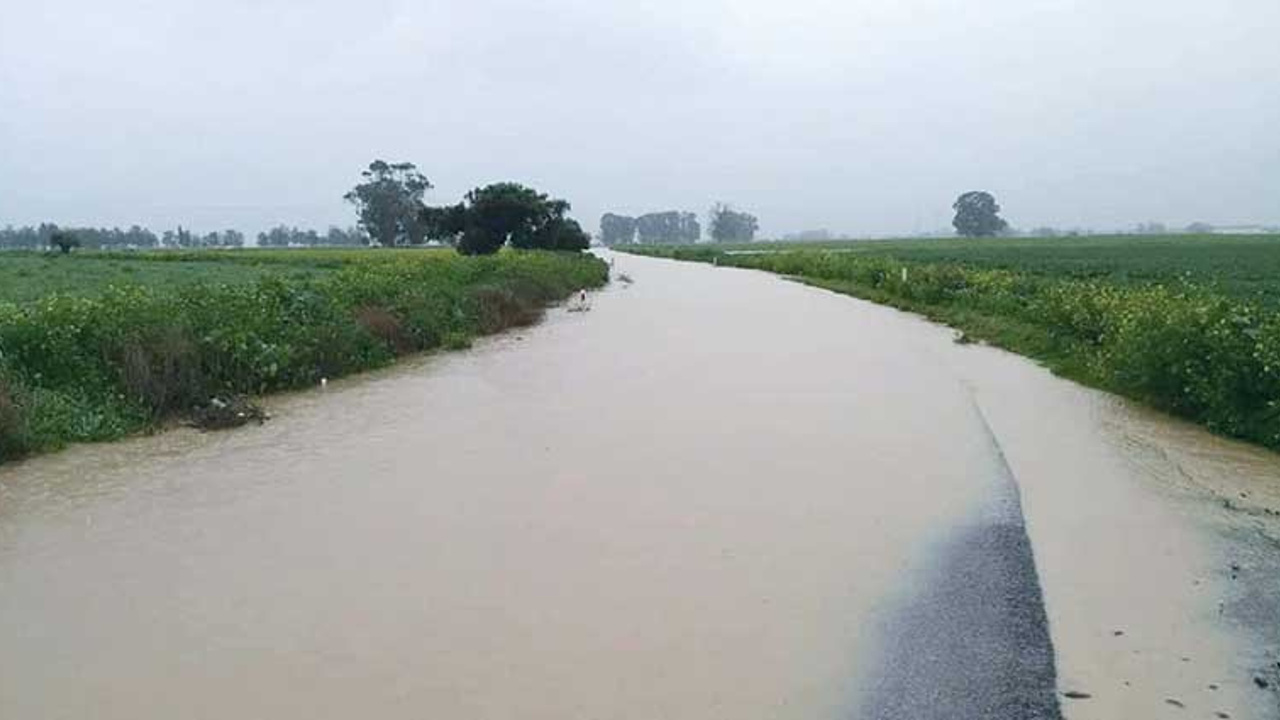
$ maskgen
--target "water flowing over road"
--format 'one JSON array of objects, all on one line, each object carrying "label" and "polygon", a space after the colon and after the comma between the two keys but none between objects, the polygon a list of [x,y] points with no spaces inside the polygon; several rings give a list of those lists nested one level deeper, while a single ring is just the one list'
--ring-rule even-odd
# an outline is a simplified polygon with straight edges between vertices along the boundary
[{"label": "water flowing over road", "polygon": [[484,341],[471,351],[414,359],[394,369],[271,400],[272,422],[220,435],[182,430],[111,445],[85,447],[0,469],[0,718],[368,718],[764,720],[874,718],[1033,718],[1275,717],[1280,561],[1280,457],[1234,444],[1051,376],[1026,360],[988,348],[956,345],[951,332],[902,313],[754,272],[617,255],[615,270],[634,278],[593,296],[591,312],[553,312],[543,325]]}]

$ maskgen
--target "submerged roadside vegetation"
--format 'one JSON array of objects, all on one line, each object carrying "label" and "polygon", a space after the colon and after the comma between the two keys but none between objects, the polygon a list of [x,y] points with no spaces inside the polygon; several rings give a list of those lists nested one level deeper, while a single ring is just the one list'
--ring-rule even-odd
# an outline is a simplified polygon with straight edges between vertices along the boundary
[{"label": "submerged roadside vegetation", "polygon": [[[10,297],[0,287],[0,461],[77,442],[110,440],[156,428],[168,420],[197,414],[214,398],[254,395],[314,385],[321,380],[386,365],[401,355],[432,349],[466,347],[473,337],[535,322],[545,306],[581,289],[607,283],[609,269],[601,259],[582,253],[507,250],[491,256],[463,257],[452,251],[413,250],[310,250],[128,253],[75,255],[39,261],[57,264],[58,285],[47,294],[32,300],[33,277],[26,275],[20,293]],[[130,282],[135,273],[138,278],[170,277],[171,283]],[[16,254],[0,262],[31,263],[33,257]],[[85,271],[79,284],[75,283],[80,262]]]},{"label": "submerged roadside vegetation", "polygon": [[[1211,430],[1280,450],[1280,314],[1271,300],[1280,290],[1280,279],[1256,282],[1257,265],[1241,264],[1225,274],[1217,265],[1209,272],[1206,258],[1228,256],[1230,251],[1204,252],[1211,239],[1200,238],[1180,247],[1177,241],[1161,244],[1153,253],[1121,252],[1127,264],[1120,273],[1101,266],[1082,269],[1078,263],[1052,263],[1055,241],[930,241],[881,244],[869,242],[819,249],[798,249],[775,245],[763,252],[730,252],[706,246],[625,247],[626,252],[774,272],[821,287],[914,312],[964,331],[960,338],[980,340],[1039,359],[1061,375],[1123,395],[1207,426]],[[1254,251],[1261,244],[1273,264],[1280,259],[1280,238],[1249,238]],[[1001,243],[1022,244],[1001,252]]]}]

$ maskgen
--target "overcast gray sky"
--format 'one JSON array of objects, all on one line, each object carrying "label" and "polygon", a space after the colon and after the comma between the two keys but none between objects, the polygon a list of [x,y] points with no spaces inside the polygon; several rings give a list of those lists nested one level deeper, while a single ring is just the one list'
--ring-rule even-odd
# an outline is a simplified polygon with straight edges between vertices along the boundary
[{"label": "overcast gray sky", "polygon": [[712,201],[724,199],[759,215],[765,235],[816,227],[857,234],[900,234],[948,225],[950,201],[964,189],[992,190],[1014,226],[1126,227],[1138,222],[1280,223],[1280,1],[1256,0],[649,0],[624,4],[592,0],[151,0],[0,0],[0,223],[130,224],[256,231],[275,222],[322,227],[355,221],[341,197],[372,158],[414,161],[437,186],[428,200],[451,203],[472,186],[511,178],[570,200],[585,226],[595,229],[600,213],[682,208],[703,214]]}]

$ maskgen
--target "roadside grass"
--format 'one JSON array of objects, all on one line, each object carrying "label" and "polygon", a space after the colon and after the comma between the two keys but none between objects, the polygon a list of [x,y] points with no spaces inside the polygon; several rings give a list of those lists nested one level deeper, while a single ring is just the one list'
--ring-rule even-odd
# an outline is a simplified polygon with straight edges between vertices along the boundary
[{"label": "roadside grass", "polygon": [[1072,354],[1069,347],[1043,331],[1041,326],[1016,318],[987,313],[966,306],[930,304],[894,295],[875,288],[846,281],[834,281],[791,276],[792,280],[917,314],[959,330],[956,340],[961,344],[981,342],[1035,358],[1055,373],[1080,381],[1089,382],[1088,368],[1079,362],[1079,358]]},{"label": "roadside grass", "polygon": [[[1280,314],[1268,299],[1280,288],[1280,273],[1264,282],[1266,293],[1240,290],[1254,279],[1255,267],[1231,263],[1219,254],[1203,252],[1204,238],[1190,238],[1186,255],[1179,239],[1137,239],[1135,255],[1161,248],[1141,273],[1110,259],[1093,260],[1095,271],[1079,274],[1080,262],[1066,263],[1041,246],[1058,240],[952,241],[938,252],[959,253],[964,261],[927,261],[919,240],[901,243],[894,254],[871,252],[867,247],[895,248],[893,243],[868,243],[853,252],[840,249],[780,249],[755,253],[727,253],[715,247],[630,247],[623,250],[649,255],[771,271],[818,286],[911,311],[962,330],[967,339],[978,339],[1037,359],[1061,375],[1126,396],[1202,424],[1216,432],[1280,450]],[[1273,267],[1280,256],[1280,238],[1250,238],[1244,243],[1267,258],[1257,260],[1258,267]],[[1020,252],[1025,255],[1025,268],[1012,263]],[[1086,252],[1077,244],[1069,253]]]},{"label": "roadside grass", "polygon": [[[425,250],[282,250],[266,251],[166,252],[28,258],[35,263],[51,262],[51,277],[33,276],[21,292],[6,289],[0,302],[0,461],[74,442],[109,440],[155,428],[171,417],[191,415],[212,398],[262,394],[313,385],[321,380],[386,365],[400,355],[432,349],[466,347],[475,336],[537,321],[544,307],[582,288],[600,286],[608,280],[607,264],[588,254],[509,250],[486,258]],[[137,269],[122,280],[113,262]],[[20,260],[3,255],[0,266]],[[31,299],[39,286],[47,291]],[[59,290],[71,282],[75,291]]]}]

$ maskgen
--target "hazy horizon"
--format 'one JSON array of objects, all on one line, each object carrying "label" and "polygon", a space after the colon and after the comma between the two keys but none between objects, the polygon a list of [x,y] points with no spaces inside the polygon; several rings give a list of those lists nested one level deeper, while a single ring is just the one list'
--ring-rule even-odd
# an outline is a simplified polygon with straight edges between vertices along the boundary
[{"label": "hazy horizon", "polygon": [[1264,0],[1126,2],[991,0],[978,12],[959,0],[746,2],[665,0],[620,7],[582,0],[447,2],[194,2],[52,0],[6,8],[0,43],[0,224],[131,225],[255,232],[279,223],[309,227],[355,224],[355,211],[341,199],[372,158],[415,162],[436,186],[428,203],[454,202],[469,188],[502,179],[523,182],[573,202],[575,218],[594,231],[601,213],[679,209],[699,213],[719,199],[758,215],[765,238],[821,227],[848,236],[901,235],[946,228],[955,195],[976,188],[994,193],[1013,227],[1121,229],[1140,223],[1280,224],[1280,42],[1280,3]]}]

